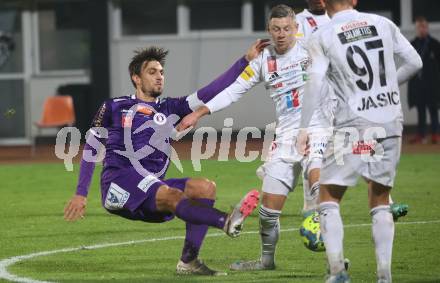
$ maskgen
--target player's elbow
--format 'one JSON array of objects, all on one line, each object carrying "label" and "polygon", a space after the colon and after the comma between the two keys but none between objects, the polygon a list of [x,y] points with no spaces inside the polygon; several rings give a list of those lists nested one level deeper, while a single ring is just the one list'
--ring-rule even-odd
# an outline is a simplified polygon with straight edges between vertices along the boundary
[{"label": "player's elbow", "polygon": [[416,71],[417,72],[421,70],[423,66],[423,64],[422,60],[420,56],[416,56],[416,59],[414,63],[414,67]]}]

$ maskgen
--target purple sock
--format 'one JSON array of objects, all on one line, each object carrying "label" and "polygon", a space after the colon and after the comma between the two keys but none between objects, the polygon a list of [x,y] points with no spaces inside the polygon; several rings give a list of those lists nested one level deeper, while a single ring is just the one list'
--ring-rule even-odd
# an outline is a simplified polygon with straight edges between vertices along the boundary
[{"label": "purple sock", "polygon": [[207,205],[200,202],[184,198],[177,205],[175,213],[176,216],[184,221],[192,224],[201,225],[206,225],[223,229],[227,216],[227,214]]},{"label": "purple sock", "polygon": [[[208,225],[199,225],[186,222],[186,236],[182,253],[181,260],[186,263],[187,263],[197,258],[202,244],[209,227]],[[196,201],[209,207],[213,207],[216,200],[208,199],[196,199]]]}]

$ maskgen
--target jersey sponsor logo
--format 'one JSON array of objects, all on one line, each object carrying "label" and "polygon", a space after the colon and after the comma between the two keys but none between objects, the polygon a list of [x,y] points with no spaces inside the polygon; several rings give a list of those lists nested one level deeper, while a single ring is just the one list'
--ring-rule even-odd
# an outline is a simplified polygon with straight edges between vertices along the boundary
[{"label": "jersey sponsor logo", "polygon": [[154,122],[159,125],[163,125],[166,124],[167,120],[167,118],[165,114],[161,113],[156,113],[153,117]]},{"label": "jersey sponsor logo", "polygon": [[375,148],[377,144],[377,141],[375,140],[371,140],[373,141],[358,141],[353,143],[352,149],[352,153],[358,155],[364,155],[366,154],[372,156],[375,154]]},{"label": "jersey sponsor logo", "polygon": [[121,123],[122,127],[132,127],[132,122],[133,118],[132,111],[130,110],[126,110],[124,109],[120,112],[122,112],[121,119]]},{"label": "jersey sponsor logo", "polygon": [[295,108],[299,106],[299,91],[296,89],[293,90],[288,92],[286,96],[286,101],[287,107],[288,109],[293,108]]},{"label": "jersey sponsor logo", "polygon": [[360,27],[345,31],[341,33],[338,33],[338,37],[341,43],[345,44],[353,42],[378,36],[378,33],[376,27],[371,25],[369,26]]},{"label": "jersey sponsor logo", "polygon": [[300,64],[302,71],[306,71],[307,69],[311,64],[311,62],[312,62],[310,57],[307,57],[307,58],[301,61]]},{"label": "jersey sponsor logo", "polygon": [[106,104],[104,103],[99,110],[93,121],[92,126],[95,127],[101,127],[102,125],[103,120],[105,111],[106,111]]},{"label": "jersey sponsor logo", "polygon": [[367,111],[371,109],[369,108],[375,108],[386,107],[389,105],[400,105],[399,94],[395,91],[392,92],[382,93],[376,95],[375,97],[373,96],[362,97],[360,103],[361,101],[361,105],[356,109],[359,111]]},{"label": "jersey sponsor logo", "polygon": [[242,73],[241,73],[240,77],[246,81],[249,81],[255,74],[251,67],[249,66],[248,65]]},{"label": "jersey sponsor logo", "polygon": [[106,198],[104,205],[104,207],[108,209],[109,210],[121,210],[129,198],[130,197],[130,193],[126,191],[116,184],[112,182],[110,185]]},{"label": "jersey sponsor logo", "polygon": [[140,112],[141,113],[149,116],[153,114],[153,111],[149,108],[145,106],[141,105],[138,105],[137,108],[137,112]]},{"label": "jersey sponsor logo", "polygon": [[357,21],[353,21],[355,22],[351,22],[346,25],[342,26],[341,29],[343,31],[345,31],[356,28],[366,26],[368,25],[368,22],[364,21],[361,22]]},{"label": "jersey sponsor logo", "polygon": [[278,73],[277,72],[273,72],[275,73],[271,74],[270,78],[269,76],[269,81],[272,81],[279,78],[280,77]]},{"label": "jersey sponsor logo", "polygon": [[271,56],[267,57],[267,62],[268,72],[273,72],[277,71],[277,67],[276,56]]},{"label": "jersey sponsor logo", "polygon": [[277,89],[283,87],[283,83],[282,82],[278,82],[280,83],[277,83],[274,85],[273,86],[274,89]]},{"label": "jersey sponsor logo", "polygon": [[152,175],[148,175],[148,176],[141,180],[137,186],[137,187],[145,193],[146,193],[151,186],[156,183],[160,181],[159,180],[156,176]]},{"label": "jersey sponsor logo", "polygon": [[312,62],[310,57],[304,57],[304,58],[299,61],[299,62],[297,61],[294,63],[281,68],[280,71],[284,71],[294,69],[296,69],[299,65],[303,71],[306,70],[311,63]]},{"label": "jersey sponsor logo", "polygon": [[306,17],[307,21],[312,28],[317,27],[317,24],[314,18],[312,17]]}]

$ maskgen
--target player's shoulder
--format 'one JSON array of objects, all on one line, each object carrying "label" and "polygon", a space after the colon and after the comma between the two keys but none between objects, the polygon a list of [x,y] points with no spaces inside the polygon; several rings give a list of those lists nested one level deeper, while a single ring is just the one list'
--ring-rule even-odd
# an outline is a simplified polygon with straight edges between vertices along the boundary
[{"label": "player's shoulder", "polygon": [[130,95],[125,95],[127,96],[122,96],[118,97],[110,98],[104,101],[103,104],[104,105],[109,108],[112,109],[114,109],[123,107],[129,107],[134,104],[136,100],[134,95],[128,96]]},{"label": "player's shoulder", "polygon": [[297,40],[296,43],[297,47],[297,51],[295,52],[302,53],[308,53],[307,49],[307,45],[308,45],[306,41],[302,40]]},{"label": "player's shoulder", "polygon": [[122,96],[111,98],[105,101],[108,101],[114,103],[126,102],[132,100],[133,100],[134,97],[129,95],[125,95],[127,96]]},{"label": "player's shoulder", "polygon": [[305,9],[301,12],[296,14],[295,17],[297,21],[302,21],[306,19],[306,17],[311,16],[310,12],[306,9]]},{"label": "player's shoulder", "polygon": [[165,107],[172,106],[177,104],[181,104],[183,100],[184,100],[188,97],[186,96],[174,97],[170,97],[166,96],[168,97],[161,97],[157,98],[156,103],[159,107]]},{"label": "player's shoulder", "polygon": [[358,12],[360,16],[360,18],[363,18],[373,23],[379,27],[380,28],[397,28],[397,27],[394,22],[393,22],[389,19],[381,15],[376,14],[372,13],[362,12]]},{"label": "player's shoulder", "polygon": [[326,24],[322,26],[309,36],[309,41],[304,45],[307,46],[313,41],[317,41],[326,42],[325,37],[330,37],[333,32],[334,27],[331,23]]},{"label": "player's shoulder", "polygon": [[180,99],[181,98],[167,97],[158,97],[156,101],[157,104],[160,105],[164,105],[175,102],[176,101]]},{"label": "player's shoulder", "polygon": [[258,56],[251,61],[249,63],[250,66],[256,71],[260,69],[264,61],[268,59],[267,58],[271,56],[273,48],[273,47],[274,46],[270,45],[266,47],[258,55]]}]

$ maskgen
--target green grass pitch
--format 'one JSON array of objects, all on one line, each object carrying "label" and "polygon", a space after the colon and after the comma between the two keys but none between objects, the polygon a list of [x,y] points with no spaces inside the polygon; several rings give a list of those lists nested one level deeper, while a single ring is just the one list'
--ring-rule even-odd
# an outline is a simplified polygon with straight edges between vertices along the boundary
[{"label": "green grass pitch", "polygon": [[[146,241],[129,245],[122,245],[97,249],[85,249],[37,257],[15,263],[8,268],[9,272],[18,276],[47,281],[66,282],[180,282],[323,282],[325,271],[325,254],[308,251],[303,246],[297,229],[301,221],[299,213],[302,203],[302,189],[300,185],[290,196],[282,215],[281,224],[282,231],[277,252],[277,270],[258,272],[229,272],[228,277],[184,277],[175,275],[175,268],[183,242],[182,238],[164,240],[164,237],[184,236],[184,223],[178,219],[162,224],[151,224],[129,221],[109,214],[100,205],[100,193],[98,187],[98,175],[100,167],[96,170],[89,198],[88,210],[85,219],[74,223],[68,223],[63,220],[62,212],[65,204],[75,190],[78,168],[73,172],[67,172],[61,164],[0,165],[1,184],[0,189],[0,260],[15,256],[47,251],[108,243],[119,243],[134,240],[163,239],[159,241]],[[410,214],[397,223],[395,236],[393,258],[393,282],[440,282],[440,197],[439,182],[440,154],[411,155],[407,154],[402,156],[393,197],[396,201],[409,203]],[[344,224],[352,226],[345,228],[345,254],[352,262],[350,272],[353,282],[375,282],[375,259],[371,235],[370,219],[368,211],[366,185],[360,181],[358,187],[348,190],[341,208]],[[217,208],[228,210],[249,188],[257,188],[261,185],[254,173],[260,162],[240,163],[236,161],[222,162],[209,160],[202,162],[202,172],[193,172],[190,161],[184,161],[184,174],[171,167],[167,177],[202,176],[215,180],[217,184]],[[246,222],[245,231],[253,233],[244,234],[234,240],[223,235],[206,238],[200,257],[212,268],[227,270],[230,263],[240,259],[258,259],[260,249],[257,216],[255,212]],[[211,228],[208,233],[216,235],[219,231]]]}]

